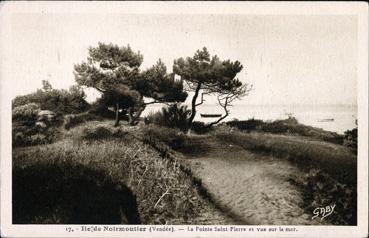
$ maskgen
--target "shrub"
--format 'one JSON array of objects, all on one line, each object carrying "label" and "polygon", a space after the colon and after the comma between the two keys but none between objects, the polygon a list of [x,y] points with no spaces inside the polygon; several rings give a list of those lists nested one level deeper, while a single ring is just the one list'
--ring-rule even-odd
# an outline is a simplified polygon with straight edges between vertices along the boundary
[{"label": "shrub", "polygon": [[159,126],[163,126],[171,128],[177,128],[183,131],[187,131],[188,127],[187,123],[188,117],[190,110],[187,109],[187,106],[182,106],[178,104],[173,104],[168,107],[164,107],[161,111],[154,113],[149,114],[145,119],[145,122],[148,124],[152,123]]},{"label": "shrub", "polygon": [[109,138],[112,134],[111,132],[108,128],[101,126],[94,128],[85,128],[83,131],[82,137],[86,139],[92,139],[97,140]]},{"label": "shrub", "polygon": [[256,128],[256,129],[260,129],[265,132],[280,134],[283,133],[288,133],[295,134],[304,135],[304,131],[302,125],[299,126],[297,119],[293,117],[289,117],[288,119],[280,120],[276,120],[272,122],[263,122],[259,124]]},{"label": "shrub", "polygon": [[38,113],[40,110],[40,108],[38,104],[33,103],[29,103],[24,105],[13,108],[12,113],[12,117],[13,123],[16,123],[27,126],[34,126],[37,120]]},{"label": "shrub", "polygon": [[47,128],[42,130],[42,131],[38,128],[32,127],[34,128],[21,128],[13,125],[12,136],[12,143],[13,147],[24,146],[36,145],[47,144],[52,143],[59,139],[61,134],[59,130],[55,128]]},{"label": "shrub", "polygon": [[31,143],[32,141],[30,136],[23,132],[21,131],[24,131],[18,128],[14,128],[14,124],[13,126],[12,133],[12,145],[13,147],[22,146],[30,145],[33,143]]},{"label": "shrub", "polygon": [[[120,137],[127,139],[128,132],[123,130],[120,128],[114,128],[107,125],[99,124],[95,126],[83,126],[82,128],[82,132],[79,134],[73,136],[83,140],[90,140],[88,141],[95,140],[110,140],[116,138],[122,138]],[[76,133],[76,131],[75,131],[71,133]]]},{"label": "shrub", "polygon": [[343,144],[343,136],[333,132],[326,131],[322,129],[304,125],[298,123],[297,119],[293,117],[289,117],[288,119],[272,121],[273,122],[265,122],[261,120],[257,120],[253,119],[241,121],[232,121],[225,123],[230,126],[238,129],[242,131],[248,131],[246,132],[257,131],[266,132],[276,134],[284,134],[305,136],[320,140],[329,142],[337,144]]},{"label": "shrub", "polygon": [[39,89],[35,92],[27,95],[17,96],[12,102],[12,107],[14,108],[28,104],[33,103],[39,105],[41,110],[50,110],[64,114],[75,113],[79,113],[88,110],[89,104],[85,100],[85,95],[83,91],[80,87],[76,86],[71,86],[69,90],[60,89],[62,90],[52,89],[50,85],[47,87],[44,86],[43,90]]},{"label": "shrub", "polygon": [[35,125],[37,121],[37,115],[40,110],[39,106],[35,103],[31,103],[22,106],[16,107],[12,111],[12,142],[14,146],[20,146],[29,145],[34,143],[31,136],[36,134],[39,132]]},{"label": "shrub", "polygon": [[319,169],[310,169],[303,177],[290,179],[291,181],[299,186],[302,190],[304,204],[303,205],[307,213],[312,214],[315,208],[324,206],[335,205],[335,214],[326,218],[331,223],[334,225],[357,225],[357,204],[356,200],[357,196],[356,190],[356,186],[352,184],[346,184],[338,181],[331,177],[330,175]]},{"label": "shrub", "polygon": [[235,127],[240,130],[250,132],[248,131],[255,130],[261,125],[264,123],[262,120],[255,120],[253,117],[252,119],[248,120],[241,121],[237,120],[230,121],[226,123],[228,125],[232,127]]},{"label": "shrub", "polygon": [[198,121],[194,121],[191,126],[191,130],[196,133],[199,134],[203,134],[208,133],[213,130],[213,127],[209,127],[203,122]]},{"label": "shrub", "polygon": [[64,119],[64,128],[68,130],[71,128],[76,126],[82,123],[84,123],[88,121],[97,120],[101,120],[101,118],[93,114],[89,113],[82,113],[78,114],[70,114],[65,116]]},{"label": "shrub", "polygon": [[12,136],[12,143],[13,147],[24,146],[36,145],[47,144],[54,142],[58,139],[60,138],[60,132],[59,130],[54,128],[50,128],[46,129],[41,132],[36,128],[25,128],[27,129],[17,127],[13,125]]},{"label": "shrub", "polygon": [[62,116],[60,113],[56,113],[52,120],[50,122],[47,118],[43,118],[39,116],[40,108],[37,104],[33,103],[29,103],[21,106],[15,107],[12,111],[12,136],[13,136],[12,140],[13,146],[22,146],[42,144],[50,143],[56,140],[59,136],[59,131],[57,128],[60,124],[62,120]]},{"label": "shrub", "polygon": [[232,127],[226,124],[227,123],[224,123],[217,125],[216,128],[213,132],[214,135],[216,136],[222,134],[232,134],[234,132],[242,132],[236,127]]},{"label": "shrub", "polygon": [[354,149],[354,151],[357,151],[357,146],[358,130],[357,128],[353,128],[355,129],[345,131],[344,134],[344,140],[343,144],[346,146],[350,147]]},{"label": "shrub", "polygon": [[143,132],[144,140],[150,143],[151,144],[150,142],[163,142],[169,146],[174,149],[178,149],[182,147],[186,140],[186,136],[181,132],[177,129],[170,128],[157,126],[153,125],[149,125],[143,129]]}]

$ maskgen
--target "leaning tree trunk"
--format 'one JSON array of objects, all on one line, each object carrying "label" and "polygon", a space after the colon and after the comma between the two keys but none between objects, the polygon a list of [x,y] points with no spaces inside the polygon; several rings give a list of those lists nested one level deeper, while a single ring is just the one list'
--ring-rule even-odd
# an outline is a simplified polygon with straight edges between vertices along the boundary
[{"label": "leaning tree trunk", "polygon": [[117,102],[116,107],[115,113],[116,111],[115,118],[115,122],[114,127],[117,127],[119,124],[120,119],[119,114],[119,105]]},{"label": "leaning tree trunk", "polygon": [[219,123],[226,118],[229,114],[228,110],[226,113],[226,114],[221,117],[217,120],[213,122],[207,124],[206,127],[207,128],[209,128]]},{"label": "leaning tree trunk", "polygon": [[228,104],[228,100],[229,98],[227,97],[224,104],[221,103],[219,99],[218,98],[219,103],[223,108],[225,112],[225,114],[217,120],[206,125],[207,128],[209,128],[219,123],[223,120],[228,116],[229,116],[229,111],[227,107],[229,106]]},{"label": "leaning tree trunk", "polygon": [[200,89],[201,89],[201,83],[198,83],[198,84],[196,88],[195,93],[192,99],[191,108],[191,114],[189,119],[188,120],[188,127],[191,128],[193,120],[194,120],[196,113],[196,101],[198,97]]},{"label": "leaning tree trunk", "polygon": [[134,107],[132,107],[128,109],[128,113],[129,125],[134,126],[138,124],[139,122],[139,120],[140,116],[145,108],[146,107],[140,107],[136,112]]}]

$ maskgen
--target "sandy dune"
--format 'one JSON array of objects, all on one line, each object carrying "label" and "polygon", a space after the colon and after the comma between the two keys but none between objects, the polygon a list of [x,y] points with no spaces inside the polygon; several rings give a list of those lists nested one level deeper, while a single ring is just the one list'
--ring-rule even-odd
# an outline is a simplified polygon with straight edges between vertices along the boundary
[{"label": "sandy dune", "polygon": [[207,189],[217,203],[226,210],[235,215],[241,223],[245,224],[266,225],[305,225],[322,224],[320,220],[311,220],[312,214],[306,214],[301,206],[302,202],[302,197],[298,189],[291,184],[288,180],[292,175],[297,176],[302,175],[300,171],[288,162],[284,160],[252,153],[232,144],[223,144],[214,138],[208,137],[196,138],[207,146],[207,151],[186,156],[191,163],[195,175],[202,179],[203,184]]}]

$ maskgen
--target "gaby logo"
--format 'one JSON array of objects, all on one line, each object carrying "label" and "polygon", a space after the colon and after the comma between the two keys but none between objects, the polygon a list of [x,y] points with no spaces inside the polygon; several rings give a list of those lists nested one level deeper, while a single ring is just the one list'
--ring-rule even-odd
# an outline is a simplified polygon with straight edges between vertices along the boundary
[{"label": "gaby logo", "polygon": [[313,215],[312,219],[318,218],[316,217],[321,217],[321,221],[322,220],[333,213],[334,209],[336,206],[335,204],[327,206],[315,208],[313,212],[314,216]]}]

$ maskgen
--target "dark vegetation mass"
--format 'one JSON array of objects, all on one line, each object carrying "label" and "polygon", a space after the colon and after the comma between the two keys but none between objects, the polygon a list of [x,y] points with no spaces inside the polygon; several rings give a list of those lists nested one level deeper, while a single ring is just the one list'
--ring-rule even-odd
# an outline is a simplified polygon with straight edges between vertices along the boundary
[{"label": "dark vegetation mass", "polygon": [[[43,88],[31,94],[16,97],[12,102],[13,168],[13,223],[18,224],[165,224],[193,224],[205,213],[212,213],[211,200],[201,184],[201,180],[195,177],[184,160],[177,158],[180,153],[205,153],[207,149],[195,136],[200,134],[213,137],[225,143],[235,144],[255,153],[266,154],[291,161],[306,174],[304,178],[290,178],[290,182],[298,186],[304,196],[304,208],[311,214],[313,209],[322,204],[335,203],[341,212],[329,218],[332,224],[356,224],[356,173],[357,129],[346,131],[343,135],[300,124],[295,118],[267,122],[256,119],[222,122],[229,114],[229,108],[235,100],[247,95],[251,87],[235,78],[243,67],[240,62],[220,59],[215,55],[211,57],[206,48],[196,51],[193,57],[175,59],[173,73],[169,73],[160,58],[154,66],[144,70],[140,68],[144,56],[128,47],[120,47],[116,45],[99,43],[97,47],[89,48],[87,60],[74,66],[76,85],[67,90],[53,89],[49,82],[43,80]],[[210,123],[194,121],[197,109],[208,95],[216,96],[219,104],[224,110],[224,115]],[[83,89],[87,87],[96,89],[102,95],[96,102],[88,104]],[[141,114],[148,104],[164,103],[162,110],[142,118]],[[192,93],[190,107],[180,104],[188,97],[188,92]]]},{"label": "dark vegetation mass", "polygon": [[43,87],[35,92],[27,95],[21,96],[17,96],[12,102],[12,109],[16,108],[19,106],[23,106],[32,103],[37,104],[41,110],[50,110],[63,115],[65,114],[80,113],[88,110],[90,106],[85,100],[86,95],[80,86],[76,85],[70,87],[69,90],[60,89],[53,89],[51,84],[47,81],[43,81]]},{"label": "dark vegetation mass", "polygon": [[198,191],[199,187],[194,184],[192,177],[183,172],[187,166],[176,159],[167,159],[137,138],[138,132],[127,131],[123,128],[113,128],[105,122],[90,122],[89,124],[77,126],[66,133],[64,139],[53,144],[26,148],[20,148],[13,153],[13,207],[13,223],[39,223],[56,224],[60,223],[117,224],[130,224],[134,223],[153,224],[188,224],[194,221],[207,206],[205,201],[199,195]]},{"label": "dark vegetation mass", "polygon": [[[40,224],[119,224],[136,224],[140,223],[140,219],[138,211],[136,199],[131,190],[124,183],[118,182],[114,182],[107,172],[102,170],[95,170],[77,163],[73,163],[64,161],[56,161],[52,163],[46,160],[23,167],[15,165],[13,171],[14,174],[13,179],[13,223],[18,224],[27,224],[31,223]],[[32,156],[32,154],[24,154],[20,156]],[[22,159],[16,155],[15,160]]]}]

